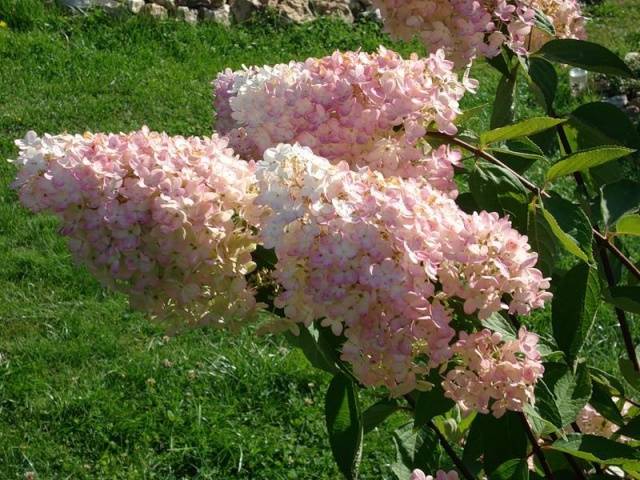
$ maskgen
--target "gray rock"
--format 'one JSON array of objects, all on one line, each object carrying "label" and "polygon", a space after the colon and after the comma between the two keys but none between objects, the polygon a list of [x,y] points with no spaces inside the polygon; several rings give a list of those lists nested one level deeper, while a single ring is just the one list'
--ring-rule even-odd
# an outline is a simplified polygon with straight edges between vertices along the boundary
[{"label": "gray rock", "polygon": [[179,6],[176,11],[176,18],[177,18],[186,22],[193,25],[197,24],[198,20],[198,11],[185,6]]},{"label": "gray rock", "polygon": [[226,4],[216,9],[210,9],[200,8],[200,19],[204,21],[212,22],[221,24],[227,26],[231,25],[231,11],[230,6]]},{"label": "gray rock", "polygon": [[142,0],[127,0],[126,3],[128,10],[135,14],[139,13],[144,6],[146,1]]},{"label": "gray rock", "polygon": [[327,15],[336,16],[342,19],[348,23],[353,23],[354,17],[350,7],[350,0],[311,0],[311,7],[316,14],[317,15]]},{"label": "gray rock", "polygon": [[309,5],[309,0],[232,0],[231,9],[234,19],[238,22],[246,22],[256,11],[267,8],[273,8],[279,12],[283,17],[292,22],[297,23],[301,23],[312,20],[314,18]]},{"label": "gray rock", "polygon": [[142,8],[139,13],[150,16],[159,20],[163,20],[167,18],[168,14],[167,9],[160,5],[153,3],[146,3]]}]

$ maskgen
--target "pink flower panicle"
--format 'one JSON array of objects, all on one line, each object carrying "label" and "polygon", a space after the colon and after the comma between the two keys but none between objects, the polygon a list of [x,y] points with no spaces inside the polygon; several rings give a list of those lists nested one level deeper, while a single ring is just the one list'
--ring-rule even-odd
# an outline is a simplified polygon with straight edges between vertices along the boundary
[{"label": "pink flower panicle", "polygon": [[407,40],[418,37],[431,52],[442,49],[458,67],[467,65],[477,56],[495,57],[503,44],[520,54],[535,51],[551,37],[535,26],[536,9],[545,16],[554,29],[558,38],[586,38],[585,23],[578,0],[429,0],[374,0],[374,5],[380,9],[387,31],[397,38]]},{"label": "pink flower panicle", "polygon": [[128,134],[45,135],[40,137],[32,131],[16,143],[21,151],[15,162],[20,168],[14,185],[24,206],[36,212],[47,211],[57,214],[74,256],[88,267],[101,282],[128,293],[134,306],[164,319],[185,319],[189,322],[221,324],[250,317],[257,304],[243,276],[255,268],[250,255],[256,243],[249,225],[257,223],[258,213],[253,205],[255,164],[238,160],[223,138],[173,137],[144,129]]},{"label": "pink flower panicle", "polygon": [[446,472],[442,470],[438,470],[435,476],[430,475],[426,475],[423,471],[419,469],[415,469],[411,475],[410,480],[459,480],[459,477],[456,471],[453,470],[449,472]]},{"label": "pink flower panicle", "polygon": [[[610,438],[621,428],[604,417],[588,403],[579,413],[576,421],[582,433]],[[630,402],[624,401],[620,409],[622,416],[627,415],[629,411],[633,406]],[[618,436],[617,441],[626,442],[630,440],[627,436]],[[619,404],[619,399],[614,396],[613,401]]]},{"label": "pink flower panicle", "polygon": [[[538,254],[531,251],[527,238],[516,231],[507,219],[499,217],[497,213],[481,212],[466,216],[464,220],[465,226],[457,239],[449,257],[440,265],[439,276],[444,291],[451,295],[463,299],[465,313],[470,314],[477,311],[480,319],[488,318],[492,313],[505,308],[512,314],[528,314],[532,309],[541,308],[551,297],[551,293],[546,291],[550,286],[549,279],[544,278],[540,270],[532,268],[538,261]],[[503,303],[504,293],[509,293],[510,299],[508,304]]]},{"label": "pink flower panicle", "polygon": [[413,177],[426,177],[434,186],[455,196],[456,188],[453,178],[453,168],[461,160],[460,152],[443,145],[434,149],[424,141],[425,126],[433,124],[439,131],[451,134],[456,133],[455,118],[460,112],[458,103],[467,89],[473,89],[476,83],[465,78],[461,82],[453,71],[453,64],[445,59],[441,50],[424,59],[414,56],[406,60],[396,53],[381,47],[377,53],[351,52],[339,53],[322,58],[273,66],[253,67],[235,72],[228,70],[219,75],[215,83],[215,106],[217,113],[216,129],[230,137],[231,144],[243,157],[260,159],[265,150],[281,143],[297,143],[312,148],[315,153],[335,163],[345,161],[353,168],[367,166],[388,176]]},{"label": "pink flower panicle", "polygon": [[537,347],[538,337],[524,328],[520,329],[517,339],[510,340],[504,339],[501,334],[486,329],[472,334],[461,332],[459,339],[453,346],[452,350],[461,361],[461,365],[455,367],[447,373],[443,386],[445,391],[445,395],[458,403],[464,411],[477,411],[483,413],[492,413],[497,417],[502,416],[506,410],[515,411],[522,411],[525,405],[534,402],[534,385],[544,372],[540,354]]},{"label": "pink flower panicle", "polygon": [[[455,351],[449,346],[456,333],[450,325],[451,314],[446,301],[455,296],[474,299],[468,308],[471,313],[480,308],[491,314],[508,307],[501,302],[489,301],[495,296],[511,295],[514,309],[529,309],[541,305],[546,297],[537,291],[543,283],[532,282],[528,294],[518,296],[514,286],[526,291],[524,281],[508,278],[512,271],[524,278],[537,278],[528,255],[520,251],[526,243],[511,242],[508,248],[498,247],[482,257],[469,257],[464,253],[478,243],[468,225],[475,218],[462,212],[452,199],[423,181],[388,177],[369,169],[353,171],[345,161],[334,165],[299,145],[280,145],[267,151],[256,172],[260,193],[255,202],[266,208],[261,239],[267,248],[275,247],[278,260],[274,276],[283,289],[275,304],[283,309],[290,324],[301,323],[308,325],[317,318],[337,335],[344,333],[346,338],[341,357],[351,364],[361,382],[370,386],[387,386],[394,395],[429,386],[421,380],[430,369],[446,364]],[[464,260],[476,262],[475,269],[488,269],[493,262],[514,262],[527,261],[524,267],[505,268],[503,280],[488,287],[481,282],[473,282],[468,289],[437,290],[440,272],[454,264],[465,270]],[[516,240],[518,234],[503,225],[505,232]],[[532,337],[530,333],[523,341],[527,346]],[[536,301],[535,306],[525,302]]]}]

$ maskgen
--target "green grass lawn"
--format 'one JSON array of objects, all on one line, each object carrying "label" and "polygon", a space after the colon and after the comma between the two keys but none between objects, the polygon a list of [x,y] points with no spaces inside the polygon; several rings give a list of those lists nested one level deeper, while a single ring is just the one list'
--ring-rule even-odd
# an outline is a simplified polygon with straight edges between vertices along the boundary
[{"label": "green grass lawn", "polygon": [[[102,289],[83,268],[74,265],[52,217],[26,213],[9,186],[16,169],[0,160],[0,479],[22,479],[28,471],[43,479],[148,479],[198,478],[207,479],[337,479],[324,431],[323,398],[327,380],[279,338],[256,338],[250,330],[237,337],[213,330],[197,330],[168,340],[161,329],[128,309],[125,298]],[[150,128],[185,135],[209,135],[212,121],[210,81],[221,68],[285,61],[326,54],[337,48],[373,50],[381,42],[407,53],[413,48],[392,44],[374,24],[347,25],[325,19],[303,26],[283,26],[271,19],[231,30],[213,25],[190,26],[173,22],[158,24],[138,18],[113,19],[100,14],[70,19],[45,12],[31,25],[20,23],[0,31],[0,159],[16,156],[13,141],[31,129],[41,132],[128,131],[147,124]],[[622,54],[637,41],[637,13],[632,1],[609,1],[594,10],[600,16],[591,29]],[[388,479],[394,454],[389,427],[372,433],[365,449],[362,479]],[[611,313],[603,310],[591,347],[592,354],[611,370],[621,346]],[[466,100],[466,107],[489,102],[497,78],[482,64],[474,72],[483,83],[479,94]],[[627,36],[605,37],[609,25],[628,25]],[[527,98],[519,107],[523,114],[534,108]],[[570,106],[565,81],[561,105]],[[399,415],[390,422],[396,425],[404,420]],[[543,313],[533,320],[545,324]],[[487,123],[487,111],[477,122]],[[0,13],[8,0],[0,0]]]}]

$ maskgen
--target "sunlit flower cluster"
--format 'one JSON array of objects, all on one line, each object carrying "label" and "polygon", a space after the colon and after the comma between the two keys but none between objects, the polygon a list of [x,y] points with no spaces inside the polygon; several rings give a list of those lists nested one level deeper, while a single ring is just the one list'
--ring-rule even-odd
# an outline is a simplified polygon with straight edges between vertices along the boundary
[{"label": "sunlit flower cluster", "polygon": [[334,162],[345,161],[353,168],[367,166],[388,175],[404,177],[425,177],[435,187],[455,195],[456,186],[453,180],[453,168],[460,161],[460,153],[444,145],[434,149],[423,139],[426,126],[433,125],[437,130],[450,134],[456,133],[455,119],[460,112],[458,103],[466,90],[474,88],[475,82],[465,78],[460,80],[453,70],[453,64],[439,51],[422,60],[414,56],[405,60],[398,54],[380,47],[378,53],[350,52],[336,52],[329,57],[273,66],[253,67],[234,72],[228,70],[219,75],[215,83],[216,127],[220,133],[228,135],[232,145],[242,157],[260,159],[265,150],[281,143],[297,143],[312,148],[315,153]]},{"label": "sunlit flower cluster", "polygon": [[257,304],[243,277],[255,267],[250,256],[256,242],[249,225],[257,223],[257,213],[254,204],[255,164],[238,160],[222,138],[173,137],[144,129],[129,134],[37,135],[30,131],[23,140],[16,142],[21,152],[15,163],[21,168],[14,184],[24,205],[34,211],[50,211],[58,216],[74,256],[105,284],[128,293],[133,306],[166,320],[177,319],[195,324],[221,324],[250,317]]},{"label": "sunlit flower cluster", "polygon": [[550,37],[541,34],[541,30],[536,25],[536,9],[555,29],[556,35],[560,38],[585,38],[584,22],[578,0],[444,0],[374,0],[374,5],[380,9],[387,30],[395,37],[406,40],[417,37],[423,42],[429,51],[444,49],[448,57],[459,66],[465,66],[477,56],[493,57],[498,54],[502,45],[506,45],[516,52],[522,54],[535,50]]},{"label": "sunlit flower cluster", "polygon": [[[508,219],[499,217],[497,213],[481,212],[466,216],[464,220],[465,226],[458,238],[452,240],[453,245],[449,256],[441,263],[438,275],[444,291],[449,295],[464,299],[464,311],[469,314],[477,311],[480,319],[486,319],[491,313],[505,308],[512,314],[527,314],[533,309],[542,308],[545,302],[551,298],[551,294],[545,290],[550,287],[549,278],[544,278],[540,270],[533,268],[539,259],[537,253],[531,251],[526,237],[518,233],[511,225]],[[503,301],[505,292],[509,294],[510,299],[506,305]]]},{"label": "sunlit flower cluster", "polygon": [[459,480],[459,477],[456,471],[446,472],[442,470],[438,470],[435,476],[430,475],[426,475],[423,471],[419,469],[415,469],[411,475],[410,480]]},{"label": "sunlit flower cluster", "polygon": [[[368,169],[353,172],[345,162],[334,165],[301,146],[281,145],[266,151],[264,160],[258,163],[257,175],[260,193],[256,202],[268,208],[262,230],[262,239],[266,247],[275,247],[278,260],[274,274],[283,290],[276,300],[276,306],[283,308],[290,323],[309,323],[318,318],[337,335],[344,333],[346,340],[341,357],[350,363],[361,383],[372,386],[384,385],[397,395],[422,387],[421,379],[430,369],[446,363],[454,353],[463,353],[462,347],[450,348],[455,332],[450,325],[451,313],[446,303],[450,297],[471,298],[465,304],[470,314],[479,309],[493,314],[507,306],[491,300],[501,286],[507,286],[513,302],[544,301],[539,292],[540,283],[532,282],[529,295],[516,296],[512,289],[509,268],[504,269],[505,280],[487,286],[481,282],[472,283],[468,290],[438,290],[440,272],[467,259],[476,263],[475,269],[491,268],[492,263],[529,261],[528,255],[522,253],[523,243],[508,242],[511,248],[496,248],[489,254],[481,252],[472,258],[466,251],[477,251],[477,232],[469,228],[477,216],[468,216],[448,197],[424,182],[385,176]],[[518,403],[508,391],[503,399],[507,408]],[[526,270],[536,270],[529,264],[513,270],[525,279]],[[529,333],[521,341],[522,349],[530,346],[533,336]],[[519,238],[515,232],[503,227],[508,238]],[[505,362],[510,361],[509,344],[504,349]],[[534,305],[514,304],[515,309],[529,309]]]},{"label": "sunlit flower cluster", "polygon": [[534,386],[544,373],[540,353],[537,347],[538,336],[521,328],[516,339],[507,340],[500,334],[486,329],[470,334],[461,331],[459,339],[452,347],[454,354],[461,360],[461,364],[448,372],[443,383],[445,395],[457,402],[463,410],[491,413],[497,417],[502,416],[506,410],[522,411],[524,406],[534,402]]}]

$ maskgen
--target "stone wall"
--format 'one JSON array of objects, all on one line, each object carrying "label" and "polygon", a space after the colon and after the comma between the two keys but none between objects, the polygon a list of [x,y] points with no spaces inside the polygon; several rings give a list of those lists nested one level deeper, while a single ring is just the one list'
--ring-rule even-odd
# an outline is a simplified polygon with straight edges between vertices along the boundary
[{"label": "stone wall", "polygon": [[127,9],[132,13],[152,16],[159,19],[164,19],[172,17],[194,24],[200,21],[210,21],[228,25],[234,22],[239,23],[247,21],[255,12],[268,8],[274,9],[291,22],[302,23],[323,15],[332,15],[337,16],[347,22],[353,22],[358,16],[372,16],[378,14],[371,5],[371,0],[61,0],[70,7],[80,9],[99,7],[112,10]]}]

